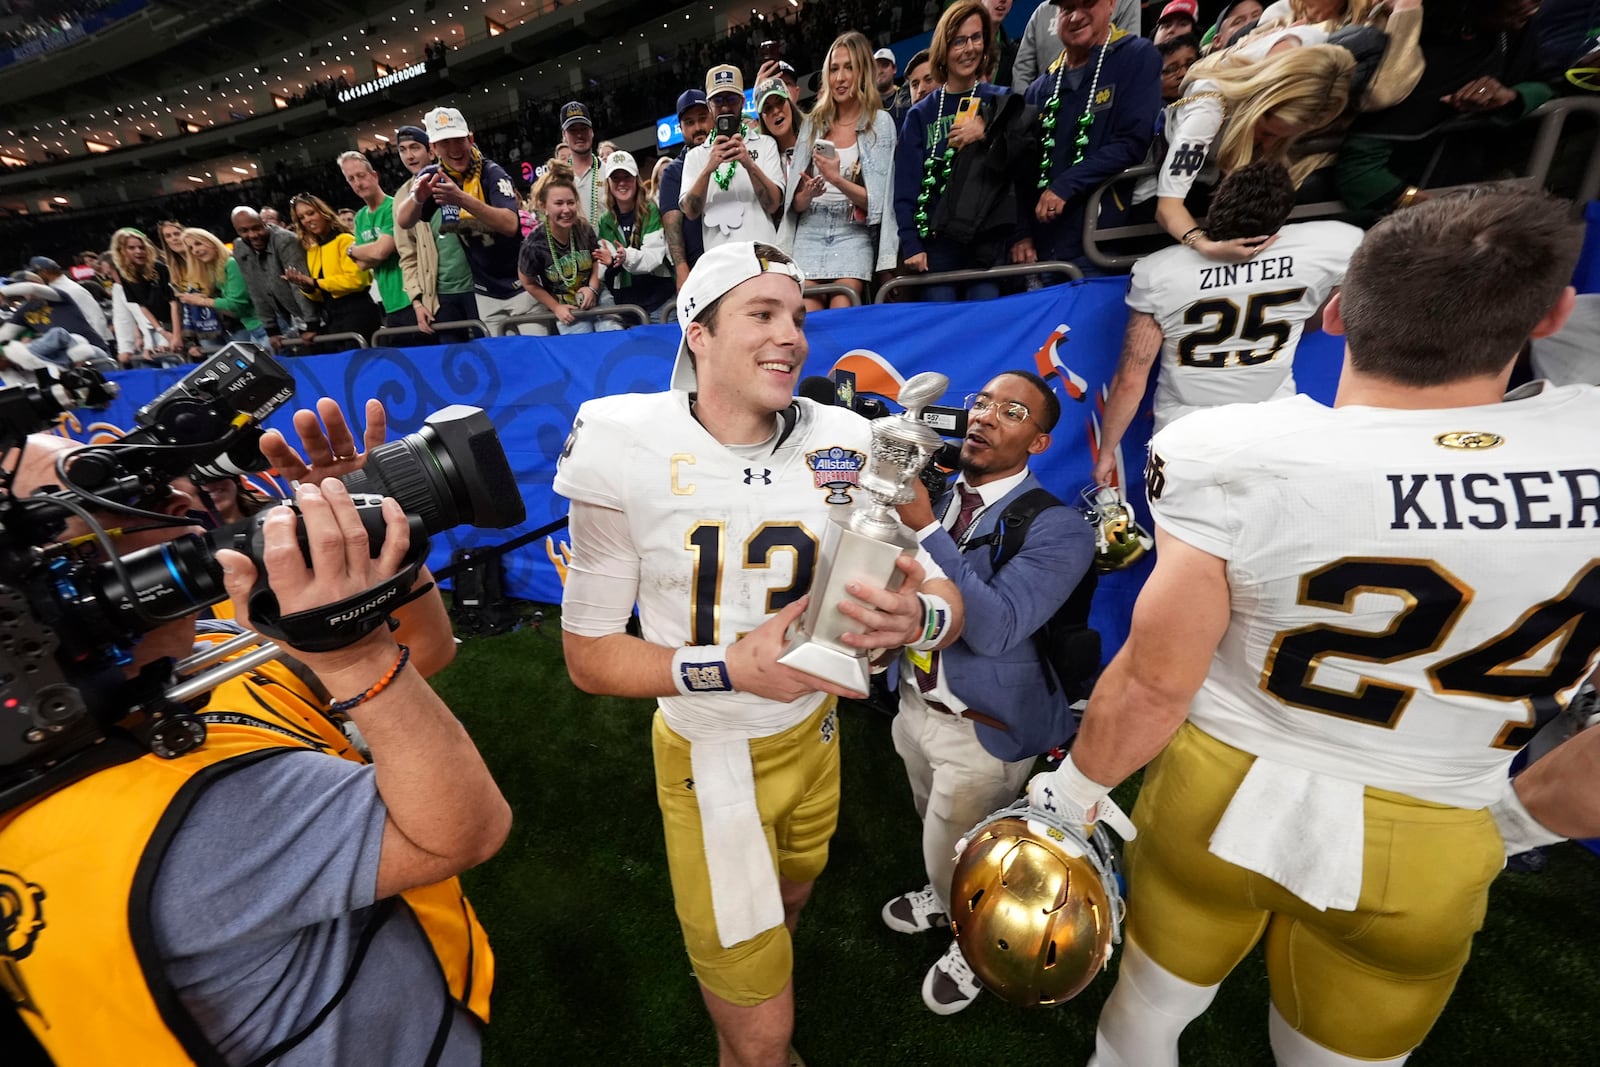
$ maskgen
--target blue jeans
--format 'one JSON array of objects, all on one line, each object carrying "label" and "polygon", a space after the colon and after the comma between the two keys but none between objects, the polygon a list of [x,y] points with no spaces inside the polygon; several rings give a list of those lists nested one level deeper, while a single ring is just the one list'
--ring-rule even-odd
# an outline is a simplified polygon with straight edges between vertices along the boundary
[{"label": "blue jeans", "polygon": [[[437,294],[438,308],[435,317],[435,322],[456,322],[478,319],[479,312],[475,294],[470,292],[455,294]],[[434,338],[421,337],[416,340],[417,344],[451,344],[466,343],[473,339],[470,333],[464,330],[437,331]]]},{"label": "blue jeans", "polygon": [[[615,317],[581,318],[570,324],[555,322],[558,334],[562,336],[603,332],[619,331],[623,329],[621,321]],[[609,290],[601,288],[596,307],[616,306],[616,301]]]},{"label": "blue jeans", "polygon": [[[971,261],[968,250],[962,245],[935,237],[930,237],[925,243],[929,273],[936,273],[960,270],[977,269],[977,265]],[[992,282],[976,282],[963,285],[938,285],[921,287],[919,300],[949,302],[958,300],[975,301],[994,299],[999,296],[999,284]]]},{"label": "blue jeans", "polygon": [[241,341],[248,342],[253,342],[270,351],[270,343],[268,333],[264,326],[259,325],[254,329],[242,328],[229,334],[228,341],[233,342]]}]

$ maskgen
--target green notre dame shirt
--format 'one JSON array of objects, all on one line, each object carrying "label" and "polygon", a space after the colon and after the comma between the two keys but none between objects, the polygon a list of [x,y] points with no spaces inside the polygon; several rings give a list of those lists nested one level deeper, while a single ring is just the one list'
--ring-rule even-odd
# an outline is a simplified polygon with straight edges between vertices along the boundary
[{"label": "green notre dame shirt", "polygon": [[[409,308],[412,303],[405,289],[402,270],[397,252],[392,254],[373,271],[385,311],[390,314]],[[376,211],[364,205],[355,215],[354,232],[356,244],[366,245],[373,242],[383,235],[394,236],[393,197],[386,197]]]}]

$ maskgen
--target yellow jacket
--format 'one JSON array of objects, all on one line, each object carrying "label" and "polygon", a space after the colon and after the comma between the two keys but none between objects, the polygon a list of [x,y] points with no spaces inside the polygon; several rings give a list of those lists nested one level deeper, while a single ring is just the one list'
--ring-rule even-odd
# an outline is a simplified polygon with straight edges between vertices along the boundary
[{"label": "yellow jacket", "polygon": [[319,290],[307,295],[314,300],[321,300],[325,297],[337,298],[363,292],[372,285],[372,277],[369,271],[360,267],[348,257],[347,250],[355,244],[353,234],[343,233],[322,244],[306,250],[308,273],[318,284]]},{"label": "yellow jacket", "polygon": [[[223,1062],[169,985],[151,940],[148,894],[164,852],[184,814],[208,785],[234,768],[287,752],[323,750],[328,757],[364,762],[307,684],[281,663],[272,662],[218,686],[201,715],[207,722],[207,740],[196,751],[169,761],[150,754],[105,769],[0,818],[0,900],[11,901],[0,941],[0,985],[59,1067],[121,1063],[160,1067]],[[404,892],[394,903],[413,912],[441,964],[440,1005],[447,996],[486,1023],[494,961],[484,932],[455,878]],[[226,640],[229,634],[199,638],[201,642]]]}]

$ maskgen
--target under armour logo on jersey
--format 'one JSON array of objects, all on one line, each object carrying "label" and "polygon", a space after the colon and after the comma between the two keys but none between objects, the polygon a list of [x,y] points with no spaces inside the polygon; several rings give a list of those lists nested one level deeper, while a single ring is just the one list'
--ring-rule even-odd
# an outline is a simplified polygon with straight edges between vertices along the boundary
[{"label": "under armour logo on jersey", "polygon": [[1175,176],[1193,176],[1205,163],[1205,146],[1200,143],[1182,143],[1173,153],[1169,173]]},{"label": "under armour logo on jersey", "polygon": [[770,469],[763,469],[759,474],[754,472],[754,468],[744,468],[744,484],[749,485],[753,484],[758,480],[765,485],[770,485],[772,481]]}]

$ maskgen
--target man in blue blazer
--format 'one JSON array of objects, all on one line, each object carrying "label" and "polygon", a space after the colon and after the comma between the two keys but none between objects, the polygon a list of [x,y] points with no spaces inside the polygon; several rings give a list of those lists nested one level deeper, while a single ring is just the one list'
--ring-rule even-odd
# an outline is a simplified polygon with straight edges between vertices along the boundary
[{"label": "man in blue blazer", "polygon": [[[1030,371],[1010,371],[997,376],[969,401],[969,428],[961,450],[959,480],[935,507],[919,484],[917,498],[900,509],[901,518],[962,592],[967,614],[963,637],[941,653],[903,652],[900,662],[900,709],[891,728],[896,749],[905,762],[918,815],[923,821],[923,850],[929,885],[890,900],[881,911],[886,924],[898,932],[913,933],[948,926],[948,902],[957,839],[987,815],[1017,798],[1038,755],[1068,740],[1075,728],[1066,687],[1047,676],[1031,636],[1061,607],[1088,572],[1096,549],[1092,527],[1075,507],[1051,506],[1036,513],[1019,551],[995,570],[989,545],[1009,504],[1041,484],[1028,468],[1029,457],[1045,452],[1060,414],[1060,401],[1045,382]],[[981,988],[954,941],[922,981],[923,1000],[934,1013],[951,1014],[970,1004]]]}]

